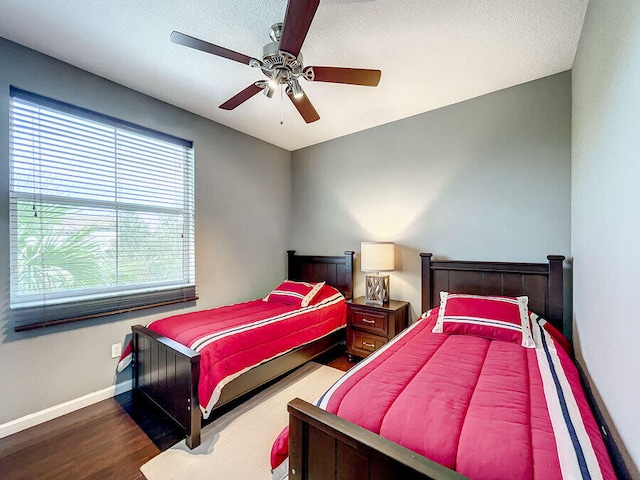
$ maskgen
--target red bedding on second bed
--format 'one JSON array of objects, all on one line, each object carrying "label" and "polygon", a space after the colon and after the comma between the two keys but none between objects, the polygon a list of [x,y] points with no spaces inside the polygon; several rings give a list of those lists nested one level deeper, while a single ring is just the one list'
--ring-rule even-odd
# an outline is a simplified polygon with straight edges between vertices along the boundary
[{"label": "red bedding on second bed", "polygon": [[[539,348],[524,348],[519,344],[467,335],[435,334],[431,332],[437,317],[437,308],[431,315],[418,321],[386,347],[354,367],[316,402],[318,406],[473,479],[500,479],[615,478],[600,432],[587,403],[577,371],[570,357],[555,338],[534,321]],[[287,430],[276,440],[272,454],[272,468],[287,457]]]}]

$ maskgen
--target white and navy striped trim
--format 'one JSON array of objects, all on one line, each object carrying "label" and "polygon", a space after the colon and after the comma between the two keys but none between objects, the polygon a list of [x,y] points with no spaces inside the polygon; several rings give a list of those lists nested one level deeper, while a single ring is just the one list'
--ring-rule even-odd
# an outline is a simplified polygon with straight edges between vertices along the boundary
[{"label": "white and navy striped trim", "polygon": [[598,480],[603,478],[595,452],[583,422],[581,414],[567,378],[560,361],[556,347],[551,336],[543,327],[545,320],[532,313],[531,316],[535,341],[540,346],[536,350],[539,370],[542,378],[545,398],[556,442],[556,447],[563,478]]}]

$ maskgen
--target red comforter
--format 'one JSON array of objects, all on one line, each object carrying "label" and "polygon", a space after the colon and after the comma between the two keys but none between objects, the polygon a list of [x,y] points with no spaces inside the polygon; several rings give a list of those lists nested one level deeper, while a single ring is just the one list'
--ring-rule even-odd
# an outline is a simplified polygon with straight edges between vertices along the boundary
[{"label": "red comforter", "polygon": [[[539,348],[524,348],[518,344],[466,335],[435,334],[431,332],[437,318],[437,309],[430,315],[418,321],[389,344],[354,367],[316,402],[318,406],[473,479],[500,479],[615,478],[600,432],[587,403],[575,365],[559,341],[562,337],[543,320],[532,314],[534,335]],[[274,443],[272,454],[272,469],[287,457],[287,429]]]},{"label": "red comforter", "polygon": [[[248,370],[256,366],[302,345],[309,343],[345,326],[346,318],[346,303],[344,298],[336,289],[325,285],[313,300],[313,304],[302,308],[286,304],[269,302],[262,299],[169,317],[149,323],[148,328],[201,353],[198,397],[204,418],[207,418],[219,398],[224,385]],[[130,361],[130,351],[124,351],[120,369]]]}]

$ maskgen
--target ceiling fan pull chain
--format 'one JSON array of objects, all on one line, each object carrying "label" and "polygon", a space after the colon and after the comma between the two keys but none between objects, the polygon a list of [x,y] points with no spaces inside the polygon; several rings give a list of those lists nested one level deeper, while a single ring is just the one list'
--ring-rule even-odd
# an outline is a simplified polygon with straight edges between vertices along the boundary
[{"label": "ceiling fan pull chain", "polygon": [[283,113],[284,93],[284,87],[282,84],[280,87],[280,92],[281,92],[280,96],[281,96],[280,109],[280,113],[281,119],[280,118],[280,123],[282,126],[284,122],[283,119]]}]

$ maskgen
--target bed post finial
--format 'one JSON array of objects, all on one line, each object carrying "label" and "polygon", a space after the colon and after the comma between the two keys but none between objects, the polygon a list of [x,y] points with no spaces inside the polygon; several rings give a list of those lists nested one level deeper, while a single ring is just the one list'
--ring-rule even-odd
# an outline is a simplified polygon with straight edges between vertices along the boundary
[{"label": "bed post finial", "polygon": [[422,264],[421,273],[422,271],[422,279],[421,277],[422,285],[422,309],[421,314],[431,309],[431,299],[430,295],[431,289],[431,273],[430,269],[431,259],[433,255],[432,253],[420,253]]},{"label": "bed post finial", "polygon": [[[353,279],[353,275],[354,251],[344,251],[345,259],[345,271],[347,279]],[[344,292],[345,296],[348,300],[353,298],[353,282],[351,281],[347,283],[349,283],[349,288]]]},{"label": "bed post finial", "polygon": [[549,264],[548,289],[549,293],[549,310],[547,314],[552,324],[558,325],[562,325],[562,333],[567,335],[567,332],[564,332],[563,307],[564,302],[563,293],[563,263],[566,256],[558,255],[548,255],[547,257]]},{"label": "bed post finial", "polygon": [[287,279],[291,279],[295,278],[298,274],[297,270],[297,266],[295,264],[295,250],[287,250],[288,261],[287,262]]}]

